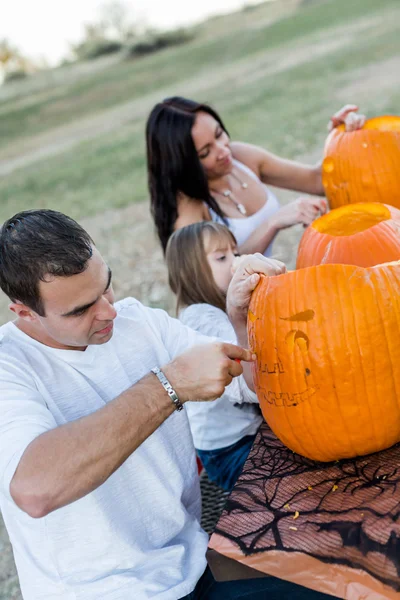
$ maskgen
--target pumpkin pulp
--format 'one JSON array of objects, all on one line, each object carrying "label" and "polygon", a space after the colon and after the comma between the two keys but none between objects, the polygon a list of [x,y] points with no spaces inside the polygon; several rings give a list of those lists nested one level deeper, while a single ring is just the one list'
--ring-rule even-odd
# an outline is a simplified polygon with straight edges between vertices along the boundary
[{"label": "pumpkin pulp", "polygon": [[305,231],[299,245],[296,267],[300,269],[321,264],[335,263],[340,264],[350,264],[367,267],[400,259],[400,210],[382,203],[369,203],[363,202],[343,206],[333,210],[329,213],[315,220]]},{"label": "pumpkin pulp", "polygon": [[391,218],[391,214],[389,210],[385,205],[376,203],[359,203],[361,204],[346,205],[327,214],[316,220],[311,226],[320,233],[328,234],[334,236],[349,236],[364,231],[381,222]]}]

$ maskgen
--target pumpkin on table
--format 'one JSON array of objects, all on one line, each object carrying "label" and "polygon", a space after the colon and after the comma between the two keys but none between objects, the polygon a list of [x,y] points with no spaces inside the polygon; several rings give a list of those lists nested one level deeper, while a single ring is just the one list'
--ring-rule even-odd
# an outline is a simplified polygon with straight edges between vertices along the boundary
[{"label": "pumpkin on table", "polygon": [[325,142],[324,158],[322,166],[322,180],[326,195],[333,209],[346,204],[361,202],[377,202],[388,203],[400,208],[400,116],[382,116],[367,120],[362,129],[346,133],[344,125],[334,128]]},{"label": "pumpkin on table", "polygon": [[400,440],[400,261],[366,268],[349,265],[326,264],[302,269],[273,277],[263,277],[252,296],[248,318],[249,343],[257,356],[255,368],[255,388],[264,417],[276,435],[292,450],[313,460],[328,461],[366,454],[387,448]]},{"label": "pumpkin on table", "polygon": [[321,264],[333,263],[350,264],[366,267],[393,261],[400,260],[400,210],[385,204],[375,203],[358,203],[344,206],[333,210],[314,221],[305,231],[299,245],[297,259],[297,269]]}]

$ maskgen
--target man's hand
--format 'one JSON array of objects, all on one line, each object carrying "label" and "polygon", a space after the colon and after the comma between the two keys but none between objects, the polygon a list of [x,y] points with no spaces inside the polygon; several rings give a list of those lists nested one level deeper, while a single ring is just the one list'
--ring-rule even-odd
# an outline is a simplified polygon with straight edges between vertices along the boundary
[{"label": "man's hand", "polygon": [[358,106],[349,104],[344,106],[331,117],[328,126],[329,131],[340,125],[344,123],[346,131],[354,131],[362,128],[366,120],[366,116],[358,113]]},{"label": "man's hand", "polygon": [[223,394],[226,386],[230,384],[233,378],[242,374],[243,370],[239,361],[253,361],[253,356],[251,352],[233,344],[216,342],[194,347],[185,352],[166,365],[162,369],[178,396],[181,402],[214,400]]},{"label": "man's hand", "polygon": [[227,296],[227,312],[234,326],[240,321],[247,322],[247,313],[252,293],[259,282],[261,274],[270,276],[279,275],[286,272],[286,266],[281,262],[277,260],[267,258],[259,253],[242,256],[233,264],[234,274],[228,289]]}]

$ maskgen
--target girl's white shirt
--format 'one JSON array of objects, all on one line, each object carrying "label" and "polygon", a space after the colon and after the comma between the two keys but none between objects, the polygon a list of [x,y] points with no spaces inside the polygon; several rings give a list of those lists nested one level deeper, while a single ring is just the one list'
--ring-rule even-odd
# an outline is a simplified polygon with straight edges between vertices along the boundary
[{"label": "girl's white shirt", "polygon": [[[234,378],[220,398],[212,402],[188,402],[184,404],[188,416],[195,447],[200,450],[213,450],[227,447],[237,442],[245,436],[255,434],[262,421],[257,405],[258,401],[256,395],[246,386],[245,379],[241,376]],[[180,312],[179,319],[187,326],[203,334],[219,338],[231,343],[237,344],[235,331],[226,313],[222,310],[211,305],[202,303],[191,305]]]}]

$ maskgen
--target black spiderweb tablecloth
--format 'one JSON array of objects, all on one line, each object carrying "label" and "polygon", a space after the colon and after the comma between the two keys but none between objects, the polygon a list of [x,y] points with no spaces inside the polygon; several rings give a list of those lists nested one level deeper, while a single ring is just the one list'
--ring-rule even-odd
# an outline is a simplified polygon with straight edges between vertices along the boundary
[{"label": "black spiderweb tablecloth", "polygon": [[[292,452],[284,446],[264,423],[261,427],[241,475],[230,496],[210,542],[211,548],[265,572],[345,598],[400,598],[400,445],[369,456],[327,464],[314,462]],[[297,560],[298,568],[293,567]]]}]

